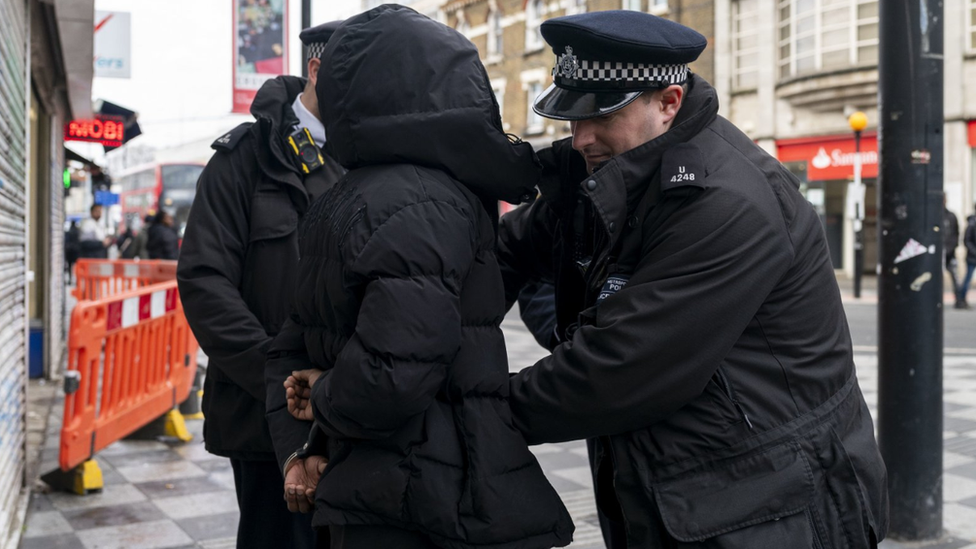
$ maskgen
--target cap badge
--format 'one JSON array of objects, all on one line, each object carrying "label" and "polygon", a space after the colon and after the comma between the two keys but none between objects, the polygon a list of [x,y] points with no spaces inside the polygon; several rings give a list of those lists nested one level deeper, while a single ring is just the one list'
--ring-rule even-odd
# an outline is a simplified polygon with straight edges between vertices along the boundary
[{"label": "cap badge", "polygon": [[573,48],[569,46],[565,46],[565,54],[559,56],[554,72],[559,76],[566,78],[575,78],[579,65],[578,58],[573,53]]}]

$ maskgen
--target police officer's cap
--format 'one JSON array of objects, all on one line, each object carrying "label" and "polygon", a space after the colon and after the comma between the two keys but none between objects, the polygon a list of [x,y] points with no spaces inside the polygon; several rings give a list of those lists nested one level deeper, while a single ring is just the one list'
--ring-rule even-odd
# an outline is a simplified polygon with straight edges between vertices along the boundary
[{"label": "police officer's cap", "polygon": [[607,114],[625,107],[646,91],[684,83],[690,75],[688,64],[696,60],[706,46],[706,38],[699,33],[678,23],[646,13],[623,10],[610,10],[555,18],[545,21],[541,27],[542,35],[558,57],[552,72],[553,84],[536,99],[533,108],[539,115],[560,120],[579,120]]},{"label": "police officer's cap", "polygon": [[308,59],[316,58],[320,58],[325,49],[327,43],[334,33],[343,22],[342,20],[337,20],[302,30],[299,36],[303,44],[307,47],[308,55]]}]

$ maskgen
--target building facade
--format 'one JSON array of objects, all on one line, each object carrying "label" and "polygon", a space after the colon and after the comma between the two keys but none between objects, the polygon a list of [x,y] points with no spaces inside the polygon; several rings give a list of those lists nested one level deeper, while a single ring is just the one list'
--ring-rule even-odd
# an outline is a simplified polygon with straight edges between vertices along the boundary
[{"label": "building facade", "polygon": [[26,452],[26,390],[29,366],[36,366],[34,376],[56,376],[64,361],[64,249],[63,172],[65,165],[62,127],[70,118],[91,116],[93,0],[0,0],[0,139],[0,549],[17,547],[27,503],[29,473]]},{"label": "building facade", "polygon": [[[723,114],[776,156],[800,179],[803,192],[819,211],[824,222],[835,268],[853,275],[854,237],[851,207],[855,143],[847,119],[854,110],[866,112],[869,122],[861,143],[861,157],[866,188],[864,233],[865,241],[865,271],[875,272],[877,261],[878,88],[879,0],[715,0],[715,74]],[[945,144],[944,184],[949,209],[959,215],[961,225],[972,211],[976,184],[973,167],[976,138],[976,4],[973,0],[946,0],[945,8]]]}]

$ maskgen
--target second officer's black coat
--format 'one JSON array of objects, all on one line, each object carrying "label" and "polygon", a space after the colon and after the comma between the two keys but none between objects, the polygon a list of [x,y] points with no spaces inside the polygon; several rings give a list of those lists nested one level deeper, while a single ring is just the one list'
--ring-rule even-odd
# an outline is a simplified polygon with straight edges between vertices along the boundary
[{"label": "second officer's black coat", "polygon": [[502,218],[498,250],[510,303],[528,279],[556,282],[558,326],[553,354],[512,377],[510,398],[516,425],[532,444],[591,438],[599,506],[619,526],[609,547],[863,549],[885,535],[888,517],[885,469],[874,438],[872,421],[855,376],[850,335],[819,216],[799,192],[797,181],[785,168],[719,115],[715,89],[695,76],[673,126],[663,135],[616,157],[588,176],[581,157],[564,141],[540,153],[549,169],[542,185],[543,199]]},{"label": "second officer's black coat", "polygon": [[[528,144],[513,145],[504,133],[489,82],[474,46],[464,36],[405,7],[386,5],[345,21],[325,50],[317,87],[334,153],[349,173],[312,207],[302,224],[301,263],[296,288],[296,311],[274,343],[269,362],[269,416],[276,425],[286,413],[280,382],[290,371],[314,366],[325,371],[313,387],[311,397],[317,425],[329,438],[329,463],[317,490],[313,525],[391,526],[419,531],[441,548],[542,549],[569,544],[573,528],[569,516],[513,422],[507,402],[508,370],[504,339],[500,326],[505,313],[502,278],[493,252],[498,200],[516,201],[532,191],[540,173]],[[279,457],[298,448],[284,447]]]},{"label": "second officer's black coat", "polygon": [[274,460],[273,449],[264,412],[265,389],[264,376],[266,353],[289,311],[298,258],[297,226],[310,201],[306,187],[325,190],[345,171],[326,155],[324,166],[303,179],[294,155],[288,152],[286,137],[298,122],[291,105],[305,86],[305,79],[282,75],[263,84],[250,108],[256,120],[242,125],[214,141],[216,152],[201,175],[187,225],[176,274],[188,324],[209,359],[202,406],[205,416],[204,437],[207,450],[215,454],[240,459]]}]

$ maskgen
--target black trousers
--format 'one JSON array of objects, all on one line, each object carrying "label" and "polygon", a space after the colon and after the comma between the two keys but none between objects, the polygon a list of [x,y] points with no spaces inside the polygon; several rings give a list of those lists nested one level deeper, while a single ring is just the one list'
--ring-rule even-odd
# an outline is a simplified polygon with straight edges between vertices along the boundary
[{"label": "black trousers", "polygon": [[331,542],[327,541],[329,537],[320,534],[317,549],[440,549],[427,538],[419,533],[392,527],[380,526],[330,526]]},{"label": "black trousers", "polygon": [[300,549],[312,549],[316,547],[316,534],[311,525],[311,513],[305,514],[289,512],[283,497],[284,481],[276,461],[250,461],[231,459],[240,514],[240,518],[237,535],[237,549],[267,549],[281,547]]}]

